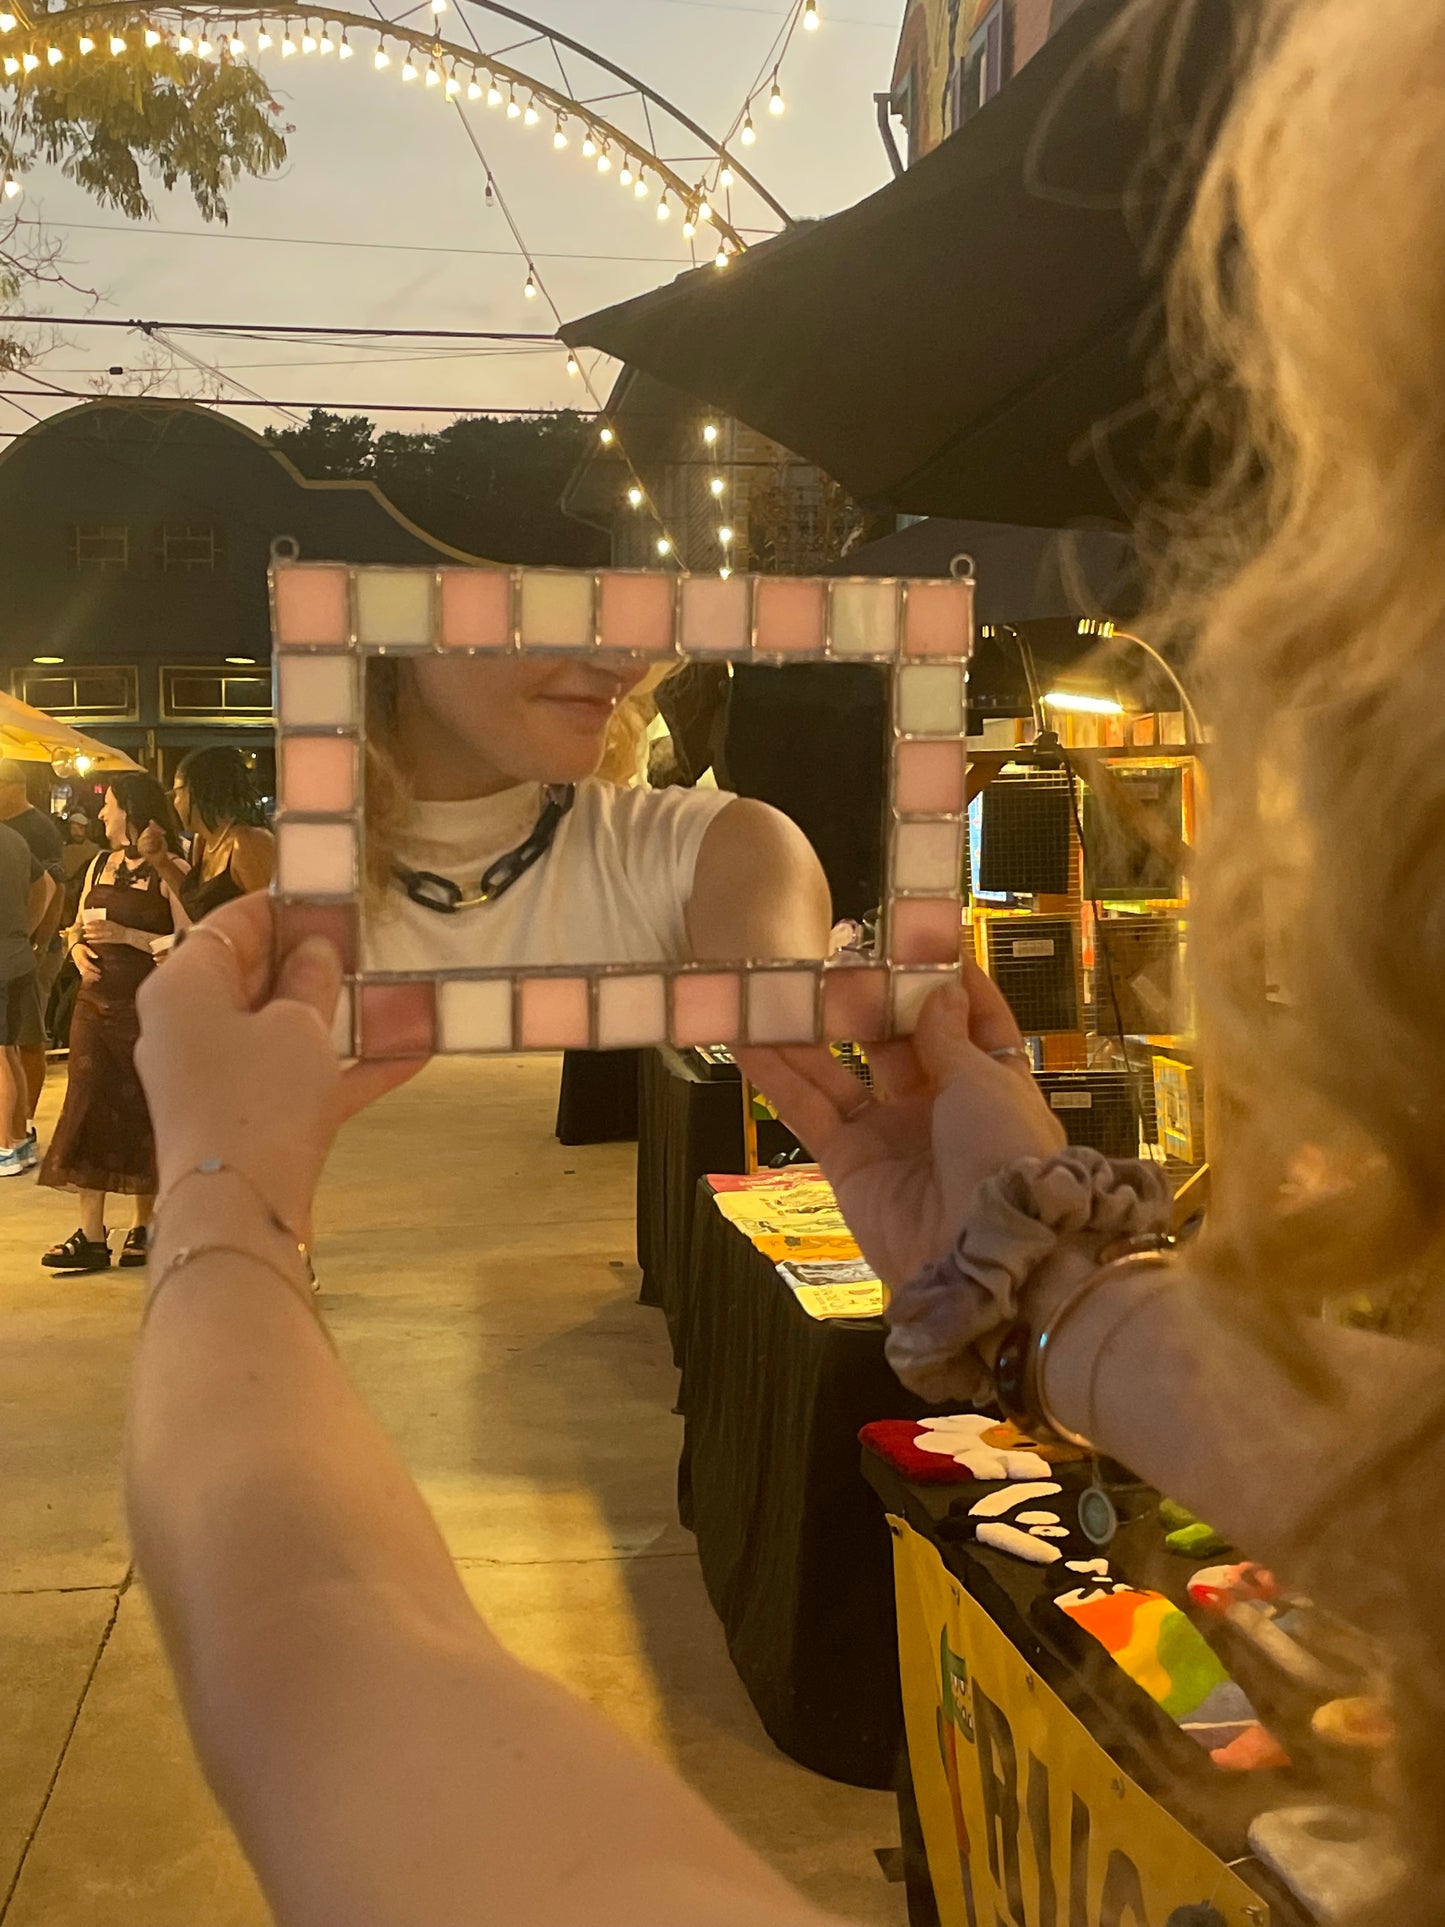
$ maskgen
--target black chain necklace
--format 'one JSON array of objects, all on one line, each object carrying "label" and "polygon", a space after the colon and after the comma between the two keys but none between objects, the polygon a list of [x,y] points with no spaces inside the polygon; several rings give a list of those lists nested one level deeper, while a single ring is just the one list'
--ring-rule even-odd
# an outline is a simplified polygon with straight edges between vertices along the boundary
[{"label": "black chain necklace", "polygon": [[562,787],[548,787],[542,813],[526,840],[491,864],[479,880],[475,894],[467,896],[462,885],[435,873],[417,872],[398,865],[394,873],[411,901],[438,914],[451,915],[496,901],[546,855],[575,800],[575,785]]}]

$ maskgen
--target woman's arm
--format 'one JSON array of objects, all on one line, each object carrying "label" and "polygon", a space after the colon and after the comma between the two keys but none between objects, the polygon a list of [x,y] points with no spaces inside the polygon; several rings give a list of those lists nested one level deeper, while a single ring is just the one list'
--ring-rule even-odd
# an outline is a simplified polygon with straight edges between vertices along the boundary
[{"label": "woman's arm", "polygon": [[831,895],[823,868],[803,832],[785,814],[758,800],[739,798],[715,816],[701,843],[685,923],[693,957],[699,960],[816,960],[826,956],[832,921]]},{"label": "woman's arm", "polygon": [[231,870],[238,884],[245,893],[269,889],[275,869],[275,839],[272,833],[260,827],[243,827],[235,831]]},{"label": "woman's arm", "polygon": [[[256,897],[215,912],[144,989],[138,1059],[156,1127],[162,1191],[152,1250],[153,1297],[135,1365],[127,1456],[128,1505],[139,1566],[154,1600],[196,1747],[282,1927],[474,1927],[482,1919],[526,1927],[821,1927],[821,1919],[731,1835],[668,1767],[643,1756],[570,1695],[511,1659],[475,1614],[431,1515],[391,1443],[355,1393],[311,1308],[294,1245],[278,1232],[257,1193],[289,1224],[305,1224],[319,1169],[339,1119],[406,1069],[364,1065],[340,1078],[327,1038],[339,969],[324,945],[294,952],[268,1002],[271,904]],[[207,1242],[237,1247],[195,1258],[166,1277],[179,1250]],[[209,1177],[196,1168],[213,1157],[228,1168]]]}]

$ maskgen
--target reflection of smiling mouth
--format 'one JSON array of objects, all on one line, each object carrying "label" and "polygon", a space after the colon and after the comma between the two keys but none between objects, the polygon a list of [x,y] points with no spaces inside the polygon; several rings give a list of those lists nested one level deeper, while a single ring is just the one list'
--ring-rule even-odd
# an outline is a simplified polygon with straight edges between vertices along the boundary
[{"label": "reflection of smiling mouth", "polygon": [[576,725],[589,729],[603,729],[610,720],[617,706],[618,694],[548,694],[539,696],[537,700],[547,705],[559,716]]}]

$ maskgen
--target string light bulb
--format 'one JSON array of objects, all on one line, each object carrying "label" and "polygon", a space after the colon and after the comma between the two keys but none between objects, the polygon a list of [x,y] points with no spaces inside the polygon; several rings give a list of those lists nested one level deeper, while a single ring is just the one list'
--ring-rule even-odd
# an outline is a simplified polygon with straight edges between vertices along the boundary
[{"label": "string light bulb", "polygon": [[228,42],[229,50],[233,58],[240,59],[245,55],[246,49],[245,44],[239,35],[233,33]]},{"label": "string light bulb", "polygon": [[3,183],[3,197],[7,200],[12,200],[21,195],[22,189],[20,181],[12,176],[5,176]]},{"label": "string light bulb", "polygon": [[60,48],[52,45],[47,48],[47,61],[51,67],[59,65],[65,57]]},{"label": "string light bulb", "polygon": [[735,176],[733,168],[728,162],[724,161],[719,176],[719,184],[724,190],[732,188],[735,182]]},{"label": "string light bulb", "polygon": [[177,52],[183,56],[189,56],[194,49],[194,42],[188,34],[182,33],[178,38],[176,44]]},{"label": "string light bulb", "polygon": [[756,130],[749,110],[746,114],[740,136],[743,144],[749,146],[755,144],[757,137]]},{"label": "string light bulb", "polygon": [[475,102],[483,97],[483,89],[474,72],[467,85],[467,97],[469,101]]},{"label": "string light bulb", "polygon": [[96,44],[95,40],[87,34],[82,34],[78,42],[78,52],[83,57],[93,52]]},{"label": "string light bulb", "polygon": [[634,484],[627,492],[627,499],[634,511],[642,506],[644,499],[643,490]]},{"label": "string light bulb", "polygon": [[712,221],[713,211],[709,200],[704,196],[699,203],[697,212],[699,221],[704,222]]},{"label": "string light bulb", "polygon": [[705,444],[710,447],[714,446],[719,438],[719,430],[717,425],[711,421],[703,425],[702,436]]},{"label": "string light bulb", "polygon": [[690,239],[696,234],[696,221],[694,211],[690,209],[685,212],[682,227],[682,233],[685,239]]},{"label": "string light bulb", "polygon": [[724,479],[719,476],[714,476],[709,482],[710,492],[714,498],[719,498],[723,495],[726,485]]},{"label": "string light bulb", "polygon": [[506,107],[506,117],[512,121],[520,117],[522,110],[516,98],[514,88],[509,95]]},{"label": "string light bulb", "polygon": [[8,34],[14,30],[18,23],[17,16],[9,12],[0,12],[0,34]]},{"label": "string light bulb", "polygon": [[425,70],[425,86],[429,89],[439,87],[442,82],[442,75],[437,64],[434,59]]},{"label": "string light bulb", "polygon": [[523,114],[523,120],[524,126],[531,127],[538,124],[541,117],[535,103],[535,99],[530,99]]},{"label": "string light bulb", "polygon": [[257,49],[262,52],[269,51],[273,45],[273,38],[263,24],[257,36]]},{"label": "string light bulb", "polygon": [[487,208],[492,208],[495,203],[495,193],[493,181],[489,174],[485,185],[484,202]]},{"label": "string light bulb", "polygon": [[215,51],[213,43],[207,38],[203,37],[197,42],[197,55],[204,60],[212,59]]},{"label": "string light bulb", "polygon": [[419,73],[409,49],[401,71],[401,77],[404,83],[416,82]]},{"label": "string light bulb", "polygon": [[670,220],[672,211],[665,188],[656,211],[656,218],[661,224]]},{"label": "string light bulb", "polygon": [[391,63],[391,57],[384,43],[378,45],[373,62],[375,70],[382,71],[389,67]]},{"label": "string light bulb", "polygon": [[281,52],[283,59],[295,56],[298,52],[298,48],[288,25],[284,30],[281,45]]},{"label": "string light bulb", "polygon": [[452,71],[446,77],[444,84],[444,92],[447,99],[456,97],[462,91],[462,83],[460,78]]},{"label": "string light bulb", "polygon": [[27,74],[34,71],[40,64],[39,56],[32,51],[26,51],[22,58],[22,68]]},{"label": "string light bulb", "polygon": [[776,117],[781,116],[785,113],[785,100],[781,89],[779,76],[775,70],[770,91],[769,104],[769,113]]},{"label": "string light bulb", "polygon": [[644,174],[640,173],[634,187],[634,197],[639,201],[648,199],[650,192],[650,185]]},{"label": "string light bulb", "polygon": [[815,32],[819,29],[820,21],[817,0],[805,0],[802,16],[802,24],[805,31]]},{"label": "string light bulb", "polygon": [[598,156],[596,165],[599,174],[606,175],[612,169],[612,162],[610,151],[604,146]]},{"label": "string light bulb", "polygon": [[431,11],[434,16],[439,16],[447,12],[448,0],[431,0]]},{"label": "string light bulb", "polygon": [[580,376],[580,365],[575,354],[569,352],[566,363],[566,372],[569,377],[575,378]]},{"label": "string light bulb", "polygon": [[562,118],[559,116],[556,122],[553,138],[553,147],[558,151],[565,150],[569,143],[569,138],[566,132]]},{"label": "string light bulb", "polygon": [[725,546],[730,545],[734,539],[734,531],[730,526],[724,525],[718,528],[718,540]]},{"label": "string light bulb", "polygon": [[633,185],[634,176],[629,158],[624,160],[618,176],[619,183],[624,189]]},{"label": "string light bulb", "polygon": [[656,549],[658,556],[664,559],[672,553],[673,544],[669,538],[664,535],[657,538]]},{"label": "string light bulb", "polygon": [[117,58],[127,52],[127,42],[123,34],[116,33],[111,36],[109,42],[109,50],[112,57]]},{"label": "string light bulb", "polygon": [[722,580],[729,580],[733,572],[730,566],[725,565],[720,567],[718,572],[719,576]]},{"label": "string light bulb", "polygon": [[597,142],[593,133],[590,129],[584,137],[581,147],[581,152],[584,158],[591,159],[595,158],[599,151]]},{"label": "string light bulb", "polygon": [[318,41],[308,28],[303,33],[301,44],[301,50],[303,54],[311,54],[318,51]]},{"label": "string light bulb", "polygon": [[524,289],[524,297],[529,300],[536,300],[538,293],[538,289],[533,270],[530,267]]},{"label": "string light bulb", "polygon": [[487,104],[490,109],[501,105],[504,97],[494,79],[487,90]]},{"label": "string light bulb", "polygon": [[20,61],[13,56],[8,55],[4,57],[3,70],[6,77],[10,78],[20,72]]},{"label": "string light bulb", "polygon": [[714,265],[719,269],[726,269],[730,262],[730,257],[725,247],[720,245],[715,258]]},{"label": "string light bulb", "polygon": [[335,50],[335,44],[332,40],[329,31],[324,27],[318,38],[318,53],[323,57],[331,55]]},{"label": "string light bulb", "polygon": [[344,30],[338,50],[338,57],[340,61],[347,61],[353,57],[353,49]]}]

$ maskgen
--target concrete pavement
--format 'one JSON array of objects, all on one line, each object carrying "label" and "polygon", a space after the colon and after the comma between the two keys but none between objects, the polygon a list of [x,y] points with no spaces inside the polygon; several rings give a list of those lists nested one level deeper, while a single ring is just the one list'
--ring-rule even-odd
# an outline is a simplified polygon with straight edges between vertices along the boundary
[{"label": "concrete pavement", "polygon": [[[562,1148],[552,1136],[557,1060],[444,1061],[347,1128],[322,1191],[317,1254],[329,1321],[347,1365],[421,1480],[475,1601],[513,1651],[595,1702],[643,1744],[667,1755],[755,1846],[817,1901],[872,1927],[902,1927],[903,1889],[884,1883],[873,1851],[898,1839],[892,1799],[830,1784],[785,1761],[765,1737],[733,1673],[673,1499],[681,1425],[671,1412],[677,1383],[660,1315],[635,1304],[632,1146]],[[126,1369],[142,1296],[137,1273],[65,1282],[39,1268],[38,1252],[75,1227],[70,1201],[24,1181],[0,1181],[0,1927],[263,1927],[270,1917],[194,1765],[141,1588],[132,1584],[116,1474]],[[42,1111],[42,1134],[59,1101],[57,1076]]]}]

